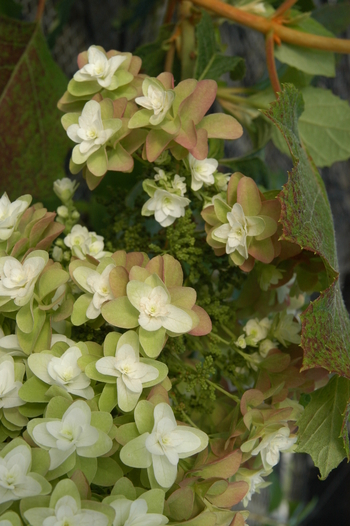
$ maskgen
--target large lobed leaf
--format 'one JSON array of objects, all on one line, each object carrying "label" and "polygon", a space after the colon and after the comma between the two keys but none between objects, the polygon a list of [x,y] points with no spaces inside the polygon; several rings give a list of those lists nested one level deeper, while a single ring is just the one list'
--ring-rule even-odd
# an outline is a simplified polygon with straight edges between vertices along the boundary
[{"label": "large lobed leaf", "polygon": [[298,452],[310,453],[315,465],[319,467],[322,478],[326,478],[331,470],[337,466],[343,459],[345,455],[344,444],[343,438],[339,432],[342,428],[344,416],[350,396],[350,383],[348,380],[334,376],[327,386],[314,392],[311,396],[311,401],[306,408],[298,422],[300,439],[298,446]]},{"label": "large lobed leaf", "polygon": [[[289,174],[288,182],[278,196],[281,203],[281,221],[283,228],[282,239],[298,244],[303,248],[320,256],[324,263],[327,274],[328,287],[320,295],[302,314],[302,326],[301,345],[304,352],[303,369],[322,367],[350,380],[350,320],[343,302],[339,286],[339,278],[335,239],[331,210],[323,182],[316,168],[301,145],[298,129],[298,119],[304,108],[302,96],[292,85],[286,85],[278,99],[266,113],[282,134],[286,141],[293,159],[294,167]],[[313,457],[324,476],[346,456],[346,445],[342,440],[341,454],[333,455],[329,457],[319,453],[319,442],[315,440],[308,443],[307,450]],[[328,440],[338,444],[344,418],[339,415],[339,405],[335,403],[330,407],[333,425],[329,433]],[[310,418],[320,409],[324,399],[321,394],[313,398],[312,406],[307,407],[305,413]],[[338,382],[333,381],[327,388],[327,397],[337,399]],[[309,435],[306,426],[301,425],[300,434],[301,448]],[[349,381],[344,379],[344,390],[349,389]],[[343,395],[343,413],[348,399]]]},{"label": "large lobed leaf", "polygon": [[232,79],[237,80],[243,78],[245,74],[245,61],[240,57],[236,57],[226,56],[219,52],[219,47],[216,42],[215,29],[211,17],[206,11],[202,11],[202,18],[196,27],[197,55],[194,76],[197,80],[210,79],[219,80],[223,74],[229,72]]},{"label": "large lobed leaf", "polygon": [[65,156],[69,149],[69,142],[60,124],[60,114],[56,106],[57,101],[64,91],[67,83],[65,76],[54,62],[48,49],[39,24],[31,24],[0,16],[0,38],[2,44],[0,48],[0,153],[2,161],[1,191],[7,190],[12,200],[20,194],[30,193],[38,200],[52,195],[52,182],[60,176],[64,176],[63,169]]}]

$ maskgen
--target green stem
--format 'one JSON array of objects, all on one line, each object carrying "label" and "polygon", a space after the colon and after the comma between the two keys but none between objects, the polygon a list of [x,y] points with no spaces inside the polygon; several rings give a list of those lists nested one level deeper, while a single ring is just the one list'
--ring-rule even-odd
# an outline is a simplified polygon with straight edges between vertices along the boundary
[{"label": "green stem", "polygon": [[225,326],[221,325],[221,327],[226,333],[232,337],[232,339],[236,339],[236,335]]},{"label": "green stem", "polygon": [[213,382],[209,380],[206,380],[208,384],[214,387],[214,388],[222,393],[228,397],[234,400],[235,402],[240,403],[240,398],[230,393],[218,385]]}]

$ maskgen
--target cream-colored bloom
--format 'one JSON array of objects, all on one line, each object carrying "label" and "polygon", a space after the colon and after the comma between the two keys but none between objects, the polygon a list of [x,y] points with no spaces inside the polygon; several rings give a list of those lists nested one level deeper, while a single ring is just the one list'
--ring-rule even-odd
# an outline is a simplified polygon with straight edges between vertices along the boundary
[{"label": "cream-colored bloom", "polygon": [[274,321],[272,331],[273,335],[282,345],[287,346],[287,342],[299,344],[301,340],[300,334],[301,325],[298,321],[294,321],[294,314],[288,314],[285,310],[277,315]]},{"label": "cream-colored bloom", "polygon": [[229,179],[230,181],[231,174],[225,174],[218,172],[214,175],[215,180],[215,184],[217,188],[220,192],[226,192],[228,185]]},{"label": "cream-colored bloom", "polygon": [[39,379],[50,385],[56,385],[63,388],[66,391],[82,398],[90,399],[94,397],[94,392],[90,385],[90,380],[80,368],[77,363],[82,354],[81,350],[76,346],[71,346],[63,353],[61,357],[57,357],[45,352],[35,353],[28,357],[28,364],[30,368]]},{"label": "cream-colored bloom", "polygon": [[242,349],[245,349],[247,345],[245,338],[245,336],[243,334],[239,336],[239,337],[235,343],[235,345],[236,345]]},{"label": "cream-colored bloom", "polygon": [[7,453],[7,454],[4,458],[0,458],[0,504],[10,501],[35,496],[40,494],[42,490],[41,484],[33,477],[31,473],[28,473],[32,462],[31,452],[30,448],[25,445],[19,445]]},{"label": "cream-colored bloom", "polygon": [[79,399],[71,405],[64,414],[61,420],[56,420],[40,423],[34,427],[32,432],[35,442],[42,447],[49,449],[50,459],[50,471],[61,465],[75,450],[80,455],[84,456],[86,450],[95,444],[99,439],[99,433],[98,429],[90,425],[91,419],[91,410],[87,403]]},{"label": "cream-colored bloom", "polygon": [[[177,471],[177,466],[180,459],[189,457],[206,446],[206,444],[201,444],[201,439],[193,428],[185,426],[178,426],[171,408],[167,403],[159,403],[154,410],[154,426],[152,432],[146,437],[145,446],[152,456],[152,461],[155,477],[158,483],[163,487],[169,487],[175,482]],[[205,437],[205,434],[201,432],[201,436]]]},{"label": "cream-colored bloom", "polygon": [[260,288],[266,292],[271,285],[276,285],[283,277],[283,271],[277,269],[275,265],[267,265],[265,264],[261,266],[261,272],[259,282]]},{"label": "cream-colored bloom", "polygon": [[71,124],[67,130],[67,134],[70,139],[79,144],[73,148],[72,159],[76,164],[80,164],[86,160],[103,145],[104,145],[114,133],[114,129],[104,129],[101,114],[101,108],[99,103],[95,100],[91,100],[86,103],[78,120],[78,124]]},{"label": "cream-colored bloom", "polygon": [[126,60],[126,56],[118,55],[111,57],[109,60],[106,55],[95,46],[90,46],[88,50],[88,63],[75,73],[73,78],[78,82],[80,82],[96,80],[101,87],[105,88],[109,88],[111,84],[113,76],[122,63]]},{"label": "cream-colored bloom", "polygon": [[39,256],[29,257],[24,261],[23,265],[17,260],[11,256],[7,256],[0,259],[0,296],[12,298],[17,306],[22,306],[29,302],[33,294],[35,284],[38,278],[46,264],[45,258]]},{"label": "cream-colored bloom", "polygon": [[259,342],[267,337],[268,331],[272,323],[265,317],[262,321],[256,318],[248,321],[243,329],[246,334],[246,341],[248,345],[256,346]]},{"label": "cream-colored bloom", "polygon": [[[40,519],[40,526],[107,526],[109,523],[108,517],[101,512],[90,509],[81,509],[80,505],[78,506],[77,502],[71,495],[65,495],[57,500],[55,507],[46,508],[42,507],[36,508],[31,508],[24,512],[25,517],[31,526],[38,526],[38,522]],[[43,521],[41,519],[46,516]]]},{"label": "cream-colored bloom", "polygon": [[270,340],[270,339],[266,339],[262,341],[261,341],[259,345],[259,352],[262,357],[262,358],[266,358],[270,350],[277,347],[277,344]]},{"label": "cream-colored bloom", "polygon": [[167,177],[164,170],[159,168],[155,168],[156,174],[154,177],[155,182],[156,181],[167,180]]},{"label": "cream-colored bloom", "polygon": [[26,403],[19,397],[18,392],[22,385],[22,381],[16,381],[15,376],[15,364],[12,356],[6,356],[1,359],[0,366],[0,408],[11,408],[20,406]]},{"label": "cream-colored bloom", "polygon": [[114,376],[116,380],[118,400],[118,406],[123,411],[131,411],[130,406],[135,407],[142,392],[143,388],[143,384],[155,380],[159,375],[159,371],[153,366],[140,362],[139,356],[130,344],[125,344],[116,350],[115,356],[107,356],[98,360],[95,365],[98,372],[103,375]]},{"label": "cream-colored bloom", "polygon": [[114,501],[109,503],[114,509],[116,513],[116,516],[113,522],[113,526],[162,526],[168,523],[168,518],[163,515],[156,513],[148,513],[148,503],[140,497],[134,501],[132,501],[125,498],[119,498]]},{"label": "cream-colored bloom", "polygon": [[245,216],[242,206],[238,203],[235,203],[232,208],[231,212],[226,213],[228,222],[215,229],[212,234],[212,238],[221,242],[226,242],[226,253],[230,254],[236,251],[245,259],[248,259],[248,251],[247,236],[256,236],[263,232],[265,225],[263,219],[253,216]]},{"label": "cream-colored bloom", "polygon": [[144,80],[142,85],[143,97],[136,97],[135,102],[146,109],[153,111],[153,115],[150,118],[150,124],[155,125],[160,124],[164,119],[172,105],[174,100],[174,92],[171,90],[165,90],[161,83],[156,79],[148,78]]},{"label": "cream-colored bloom", "polygon": [[186,185],[184,181],[186,180],[185,177],[181,177],[177,174],[176,173],[172,181],[172,187],[174,190],[176,192],[183,197],[185,195],[186,191]]},{"label": "cream-colored bloom", "polygon": [[146,283],[132,279],[127,286],[127,295],[131,303],[140,313],[138,320],[141,327],[147,331],[156,331],[162,327],[172,332],[181,334],[188,332],[192,329],[192,318],[182,309],[171,304],[170,294],[161,286],[157,286],[153,287]]},{"label": "cream-colored bloom", "polygon": [[[105,268],[101,274],[93,269],[80,267],[74,270],[73,275],[76,280],[90,293],[93,295],[92,299],[87,309],[86,314],[87,318],[91,319],[95,319],[100,315],[102,306],[105,302],[114,298],[109,281],[109,275],[111,271],[115,266],[114,264],[110,264]],[[83,282],[81,277],[83,271]]]},{"label": "cream-colored bloom", "polygon": [[280,457],[280,452],[290,450],[292,449],[297,440],[297,437],[290,437],[290,431],[289,427],[281,427],[280,429],[272,433],[265,435],[257,447],[252,452],[253,457],[260,453],[265,471],[268,470],[278,464]]},{"label": "cream-colored bloom", "polygon": [[98,235],[94,232],[89,232],[87,228],[80,225],[74,225],[69,235],[64,238],[64,242],[67,247],[71,249],[73,255],[81,260],[85,259],[86,255],[90,255],[98,260],[107,255],[109,255],[109,252],[104,251],[104,240],[103,236]]},{"label": "cream-colored bloom", "polygon": [[246,508],[254,493],[258,492],[259,494],[259,489],[263,488],[269,485],[262,477],[269,475],[271,471],[267,471],[261,470],[255,471],[243,468],[240,468],[237,472],[235,476],[235,481],[244,481],[248,483],[249,487],[248,493],[245,496],[243,500],[243,504]]},{"label": "cream-colored bloom", "polygon": [[217,169],[218,165],[218,161],[215,159],[207,158],[203,160],[198,160],[191,154],[189,154],[188,158],[191,174],[191,186],[192,190],[197,191],[205,184],[207,186],[215,184],[214,173]]},{"label": "cream-colored bloom", "polygon": [[156,221],[164,227],[170,226],[176,219],[185,215],[185,207],[189,205],[190,200],[186,198],[162,189],[157,189],[154,194],[144,205],[142,209],[142,215],[148,216],[154,214]]},{"label": "cream-colored bloom", "polygon": [[6,192],[5,192],[0,199],[0,241],[4,241],[8,239],[12,234],[17,223],[20,217],[23,213],[28,207],[30,203],[29,195],[27,200],[18,199],[12,202],[9,199]]}]

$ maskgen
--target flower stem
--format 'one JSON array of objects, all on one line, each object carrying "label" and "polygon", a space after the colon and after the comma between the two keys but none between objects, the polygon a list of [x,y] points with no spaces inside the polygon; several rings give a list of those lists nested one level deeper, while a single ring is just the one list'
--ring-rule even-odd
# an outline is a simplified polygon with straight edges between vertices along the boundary
[{"label": "flower stem", "polygon": [[39,0],[38,2],[38,6],[37,8],[35,20],[36,22],[40,22],[42,18],[43,15],[46,2],[46,0]]},{"label": "flower stem", "polygon": [[243,11],[236,7],[224,3],[219,0],[192,0],[194,4],[202,7],[216,14],[258,31],[264,34],[268,33],[272,30],[275,36],[279,37],[281,41],[298,46],[327,51],[341,53],[350,53],[350,40],[326,37],[303,32],[292,28],[285,27],[276,21]]},{"label": "flower stem", "polygon": [[276,97],[278,97],[278,93],[282,92],[276,68],[275,60],[274,55],[274,35],[272,31],[266,35],[265,43],[267,67],[270,80],[273,89],[275,93]]},{"label": "flower stem", "polygon": [[235,402],[240,403],[240,398],[230,393],[218,385],[213,382],[209,381],[211,380],[206,380],[208,384],[214,387],[214,388],[222,393],[228,397],[234,400]]},{"label": "flower stem", "polygon": [[292,7],[297,1],[298,0],[285,0],[277,9],[274,13],[272,17],[274,19],[276,19],[282,15]]},{"label": "flower stem", "polygon": [[175,9],[176,4],[176,0],[168,0],[168,2],[166,12],[164,17],[163,24],[170,24],[172,20]]}]

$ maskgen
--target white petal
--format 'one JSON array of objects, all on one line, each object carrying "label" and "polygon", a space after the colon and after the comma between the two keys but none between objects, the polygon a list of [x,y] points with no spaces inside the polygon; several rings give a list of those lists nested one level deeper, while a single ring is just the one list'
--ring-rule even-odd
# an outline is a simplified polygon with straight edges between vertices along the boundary
[{"label": "white petal", "polygon": [[163,322],[163,327],[167,330],[169,330],[175,333],[186,333],[192,329],[192,319],[186,312],[179,308],[173,305],[168,305],[168,313]]}]

